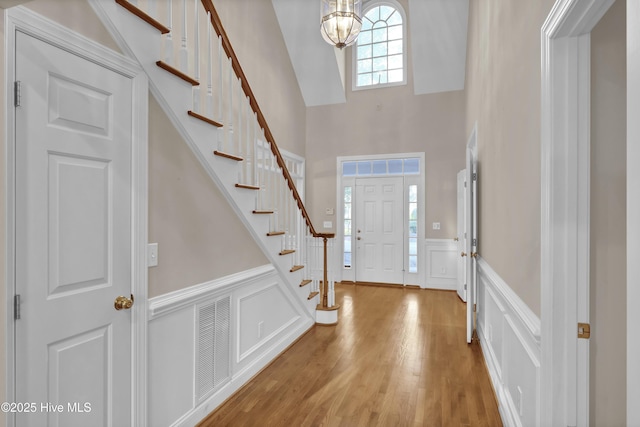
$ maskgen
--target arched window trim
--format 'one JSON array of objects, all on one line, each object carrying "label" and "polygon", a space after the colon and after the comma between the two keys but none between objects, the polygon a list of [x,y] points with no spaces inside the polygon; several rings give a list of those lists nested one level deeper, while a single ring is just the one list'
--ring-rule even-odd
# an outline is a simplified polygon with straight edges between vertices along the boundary
[{"label": "arched window trim", "polygon": [[408,50],[407,37],[407,30],[408,24],[405,11],[401,4],[395,0],[372,0],[364,4],[362,12],[363,19],[368,12],[375,7],[387,5],[395,9],[402,16],[403,44],[403,80],[399,82],[376,84],[364,86],[357,86],[357,79],[358,75],[357,70],[357,48],[358,44],[357,42],[351,47],[352,53],[352,65],[351,70],[352,86],[352,90],[355,91],[375,89],[389,87],[405,85],[407,84],[407,76],[408,72],[407,65]]}]

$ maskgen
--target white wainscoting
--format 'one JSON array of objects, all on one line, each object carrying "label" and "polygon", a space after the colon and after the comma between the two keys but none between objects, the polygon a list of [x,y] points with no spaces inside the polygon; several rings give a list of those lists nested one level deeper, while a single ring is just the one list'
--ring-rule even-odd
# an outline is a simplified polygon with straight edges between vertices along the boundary
[{"label": "white wainscoting", "polygon": [[425,239],[425,263],[426,267],[425,284],[425,288],[434,289],[457,290],[457,243],[452,239]]},{"label": "white wainscoting", "polygon": [[[153,298],[149,300],[148,357],[148,421],[150,426],[193,426],[218,406],[312,326],[314,322],[308,314],[300,311],[294,299],[271,264]],[[207,356],[198,314],[217,301],[227,301],[230,297],[230,310],[224,310],[223,318],[216,318],[230,333],[229,339],[214,343],[210,358],[218,357],[216,366],[220,366],[220,359],[226,371],[213,390],[203,396],[198,361]]]},{"label": "white wainscoting", "polygon": [[477,306],[477,325],[480,342],[493,385],[497,395],[501,417],[506,426],[540,426],[539,410],[540,406],[540,320],[529,308],[483,259],[478,257]]}]

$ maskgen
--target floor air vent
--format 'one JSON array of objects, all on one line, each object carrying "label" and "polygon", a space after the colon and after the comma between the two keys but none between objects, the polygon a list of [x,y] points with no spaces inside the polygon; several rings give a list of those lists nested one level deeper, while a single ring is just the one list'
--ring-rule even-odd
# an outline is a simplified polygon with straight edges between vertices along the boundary
[{"label": "floor air vent", "polygon": [[198,362],[197,369],[198,389],[198,400],[201,401],[230,379],[230,295],[212,302],[208,302],[198,307]]}]

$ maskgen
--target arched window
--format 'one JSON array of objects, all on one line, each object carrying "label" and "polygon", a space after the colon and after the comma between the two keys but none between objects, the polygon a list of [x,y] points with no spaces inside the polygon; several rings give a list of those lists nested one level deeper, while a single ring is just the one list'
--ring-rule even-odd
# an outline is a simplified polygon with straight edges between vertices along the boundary
[{"label": "arched window", "polygon": [[354,88],[364,88],[383,85],[394,85],[406,83],[405,70],[405,37],[404,12],[399,4],[393,1],[374,1],[369,4],[363,13],[362,28],[354,48],[355,52],[354,81]]}]

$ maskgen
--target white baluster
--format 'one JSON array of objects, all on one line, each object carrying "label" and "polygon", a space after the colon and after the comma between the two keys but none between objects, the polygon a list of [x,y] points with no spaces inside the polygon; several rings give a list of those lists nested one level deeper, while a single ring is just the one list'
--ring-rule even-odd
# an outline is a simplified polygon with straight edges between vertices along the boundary
[{"label": "white baluster", "polygon": [[218,106],[219,123],[223,122],[223,80],[223,65],[222,54],[223,50],[222,45],[222,40],[221,36],[218,36],[218,56],[219,72],[218,76],[219,80]]},{"label": "white baluster", "polygon": [[[234,121],[233,98],[233,84],[234,80],[233,63],[231,58],[229,58],[229,112],[228,119],[229,119],[227,127],[228,127],[228,133],[229,139],[227,142],[229,150],[233,150],[234,144]],[[234,151],[228,151],[231,153]]]},{"label": "white baluster", "polygon": [[211,14],[208,10],[207,15],[207,82],[206,114],[209,117],[214,117],[213,106],[213,95],[212,91],[213,81],[213,67],[212,60],[213,62],[212,47],[212,35],[211,31],[212,27],[211,20]]},{"label": "white baluster", "polygon": [[170,65],[174,63],[173,55],[174,51],[172,31],[173,23],[173,0],[167,0],[167,13],[168,27],[170,31],[166,35],[165,39],[164,54],[164,62]]},{"label": "white baluster", "polygon": [[[196,81],[200,82],[200,49],[199,12],[198,14],[199,8],[198,6],[200,2],[199,0],[194,0],[194,17],[195,21],[194,28],[194,77]],[[193,108],[196,113],[201,113],[200,102],[201,104],[200,89],[200,85],[193,86]]]},{"label": "white baluster", "polygon": [[187,4],[186,0],[182,0],[182,17],[181,40],[181,45],[179,55],[179,66],[180,70],[186,74],[188,74],[188,54],[187,43],[188,39],[187,32]]}]

